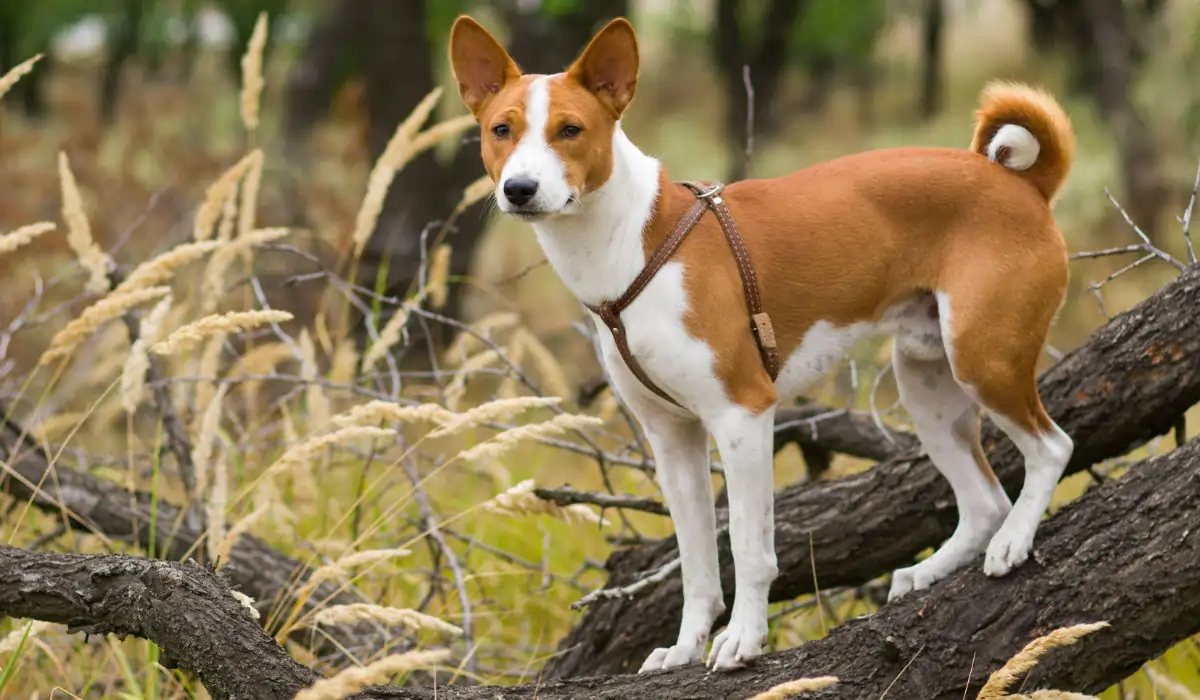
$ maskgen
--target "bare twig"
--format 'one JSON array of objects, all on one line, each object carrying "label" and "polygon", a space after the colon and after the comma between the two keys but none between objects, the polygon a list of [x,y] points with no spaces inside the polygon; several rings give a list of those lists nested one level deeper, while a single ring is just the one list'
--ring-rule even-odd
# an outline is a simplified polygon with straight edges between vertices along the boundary
[{"label": "bare twig", "polygon": [[555,488],[549,488],[539,487],[534,489],[534,494],[541,499],[552,502],[563,507],[575,504],[585,504],[596,505],[602,508],[615,508],[633,510],[666,516],[670,513],[664,504],[654,499],[578,491],[569,486]]},{"label": "bare twig", "polygon": [[747,106],[746,129],[746,140],[742,170],[742,177],[745,178],[749,176],[754,147],[755,117],[755,96],[751,77],[750,64],[744,64],[742,71],[743,82],[745,89]]},{"label": "bare twig", "polygon": [[600,600],[606,599],[629,598],[651,585],[663,581],[680,568],[681,560],[676,558],[661,567],[657,570],[634,583],[623,587],[606,589],[598,589],[571,604],[571,609],[576,610],[586,607]]},{"label": "bare twig", "polygon": [[1190,228],[1198,191],[1200,188],[1200,164],[1198,164],[1196,177],[1191,192],[1189,202],[1180,220],[1186,244],[1188,259],[1189,263],[1193,264],[1197,263],[1197,255],[1193,246]]}]

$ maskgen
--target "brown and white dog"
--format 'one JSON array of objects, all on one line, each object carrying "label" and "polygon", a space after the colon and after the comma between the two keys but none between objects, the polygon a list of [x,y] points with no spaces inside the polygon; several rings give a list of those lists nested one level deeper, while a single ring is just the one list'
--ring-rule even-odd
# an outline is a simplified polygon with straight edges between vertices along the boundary
[{"label": "brown and white dog", "polygon": [[[984,553],[984,572],[1001,577],[1028,559],[1038,524],[1073,450],[1072,440],[1046,415],[1036,387],[1036,364],[1068,284],[1068,256],[1049,205],[1068,173],[1076,147],[1070,122],[1052,96],[1020,85],[995,83],[984,90],[970,149],[900,148],[854,154],[778,177],[735,182],[722,193],[757,272],[763,307],[772,319],[782,369],[772,381],[748,325],[747,304],[735,259],[715,217],[707,214],[621,316],[630,352],[651,379],[679,403],[665,402],[632,374],[604,323],[599,325],[604,361],[613,386],[645,428],[678,537],[685,601],[677,643],[651,653],[642,671],[681,666],[701,661],[714,620],[724,611],[707,449],[711,432],[723,457],[736,588],[730,622],[714,641],[706,662],[716,669],[734,669],[760,657],[768,627],[768,589],[778,572],[774,550],[772,435],[775,408],[811,386],[860,339],[876,333],[894,333],[893,365],[900,396],[927,454],[953,487],[959,512],[958,528],[934,555],[894,574],[889,599],[928,587]],[[500,210],[530,223],[553,268],[578,299],[591,306],[620,297],[697,196],[670,179],[662,163],[638,149],[621,130],[620,118],[634,96],[639,67],[638,44],[631,24],[618,18],[600,30],[570,69],[555,75],[524,74],[497,41],[475,20],[463,15],[451,30],[450,55],[461,96],[481,124],[483,160]],[[986,409],[1025,457],[1025,484],[1013,505],[984,458],[979,439],[980,409]]]}]

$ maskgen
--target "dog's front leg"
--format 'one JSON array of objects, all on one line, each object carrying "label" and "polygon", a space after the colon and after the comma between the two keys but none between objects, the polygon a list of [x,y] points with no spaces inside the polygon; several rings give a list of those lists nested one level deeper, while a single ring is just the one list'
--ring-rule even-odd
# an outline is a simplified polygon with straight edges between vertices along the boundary
[{"label": "dog's front leg", "polygon": [[768,626],[767,612],[769,587],[778,573],[774,547],[772,431],[775,411],[774,406],[756,415],[735,405],[710,424],[722,458],[728,495],[730,539],[735,568],[735,601],[728,626],[715,639],[707,659],[708,665],[717,670],[728,670],[742,667],[760,656],[767,638]]},{"label": "dog's front leg", "polygon": [[673,668],[701,662],[714,620],[725,611],[718,565],[714,501],[709,473],[708,434],[699,420],[674,418],[653,410],[638,412],[655,457],[658,479],[670,511],[679,546],[684,594],[683,616],[676,645],[668,648],[658,648],[646,659],[639,672]]}]

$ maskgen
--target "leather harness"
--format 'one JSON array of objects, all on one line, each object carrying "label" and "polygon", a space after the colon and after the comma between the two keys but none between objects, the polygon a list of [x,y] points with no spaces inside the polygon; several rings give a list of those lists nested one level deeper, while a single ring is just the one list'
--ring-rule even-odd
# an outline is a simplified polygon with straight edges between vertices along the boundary
[{"label": "leather harness", "polygon": [[744,289],[749,314],[750,328],[758,346],[763,364],[773,382],[778,375],[779,365],[775,336],[769,315],[763,310],[755,270],[740,233],[722,197],[723,183],[679,182],[696,196],[696,200],[686,212],[666,239],[657,247],[644,267],[623,294],[615,300],[604,301],[597,306],[586,305],[588,309],[597,314],[612,333],[617,349],[631,372],[653,393],[676,406],[681,405],[652,381],[631,352],[620,315],[642,292],[654,276],[668,261],[707,209],[714,212],[735,258]]}]

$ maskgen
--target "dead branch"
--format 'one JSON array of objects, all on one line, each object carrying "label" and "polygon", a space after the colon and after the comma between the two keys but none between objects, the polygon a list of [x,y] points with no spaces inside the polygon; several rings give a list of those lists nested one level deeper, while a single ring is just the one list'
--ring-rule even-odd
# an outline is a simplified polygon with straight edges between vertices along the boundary
[{"label": "dead branch", "polygon": [[[1068,471],[1074,473],[1106,459],[1116,457],[1172,429],[1184,412],[1200,399],[1200,272],[1194,267],[1137,306],[1113,319],[1039,378],[1039,388],[1049,413],[1077,443]],[[787,601],[814,591],[814,567],[821,587],[857,586],[912,562],[918,553],[949,538],[957,519],[951,488],[926,458],[886,462],[854,476],[789,486],[776,494],[776,547],[780,574],[771,590],[771,601]],[[591,606],[546,667],[548,677],[567,677],[634,671],[653,649],[674,642],[683,599],[680,577],[672,576],[635,597],[599,601]],[[621,589],[679,557],[674,538],[614,552],[607,564],[610,575],[604,588]],[[986,420],[982,440],[991,462],[1008,493],[1016,495],[1023,480],[1022,461],[1013,444]],[[721,570],[727,607],[732,609],[734,581],[724,509],[719,509]]]},{"label": "dead branch", "polygon": [[801,446],[810,445],[823,448],[833,452],[878,461],[896,458],[910,453],[918,448],[917,438],[913,434],[879,427],[868,413],[846,410],[836,410],[816,404],[784,407],[777,410],[775,424],[775,451],[792,442]]},{"label": "dead branch", "polygon": [[131,635],[155,641],[165,652],[159,663],[196,672],[213,698],[290,698],[317,679],[317,673],[293,660],[273,639],[265,634],[249,612],[230,593],[226,585],[208,571],[192,563],[175,563],[122,555],[90,555],[37,553],[0,545],[0,615],[65,623],[71,631],[93,634]]},{"label": "dead branch", "polygon": [[[1180,640],[1200,631],[1200,533],[1193,525],[1200,517],[1200,440],[1194,440],[1170,454],[1147,461],[1067,505],[1043,524],[1035,557],[1003,580],[984,577],[978,562],[925,592],[909,595],[874,614],[845,623],[823,639],[764,658],[750,668],[733,673],[711,673],[701,666],[666,672],[536,682],[515,687],[372,688],[355,697],[460,700],[538,698],[542,700],[643,697],[672,699],[702,697],[746,698],[780,683],[802,677],[833,675],[841,682],[809,697],[828,699],[882,697],[958,700],[979,692],[987,676],[1035,637],[1065,625],[1106,620],[1111,626],[1043,657],[1024,683],[1027,688],[1049,687],[1095,693],[1115,683]],[[164,650],[163,664],[196,673],[215,699],[285,700],[318,676],[293,660],[261,630],[219,579],[203,567],[117,555],[47,554],[0,546],[0,615],[67,623],[73,630],[97,634],[130,634],[151,639]]]},{"label": "dead branch", "polygon": [[617,508],[640,511],[658,515],[669,515],[668,510],[662,502],[649,498],[644,498],[578,491],[569,486],[555,488],[534,488],[534,494],[541,499],[552,502],[561,507],[576,504],[587,504],[599,506],[603,508]]}]

